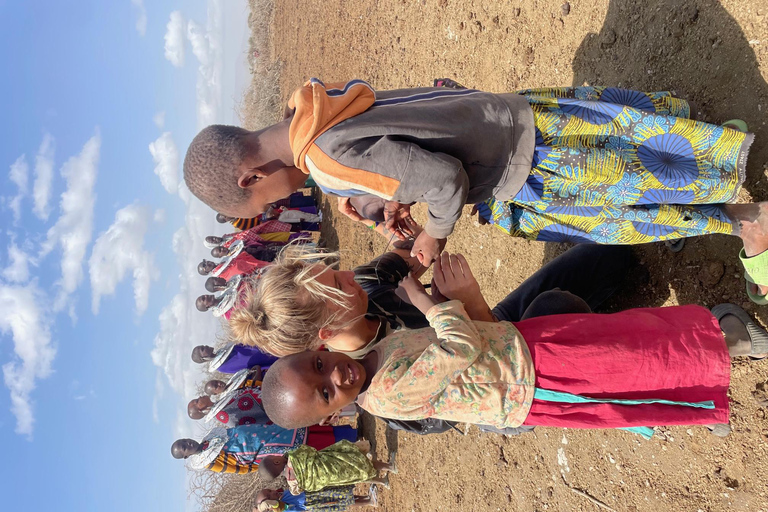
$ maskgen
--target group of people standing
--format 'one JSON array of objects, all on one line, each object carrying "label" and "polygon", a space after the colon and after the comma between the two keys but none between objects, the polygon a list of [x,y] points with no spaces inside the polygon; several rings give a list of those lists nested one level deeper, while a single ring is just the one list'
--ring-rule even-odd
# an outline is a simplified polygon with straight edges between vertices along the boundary
[{"label": "group of people standing", "polygon": [[[345,474],[347,479],[371,478],[380,484],[388,485],[387,479],[376,480],[375,472],[390,468],[389,464],[373,463],[357,445],[356,411],[354,407],[347,408],[333,422],[295,429],[286,429],[274,424],[266,414],[261,403],[261,382],[264,374],[277,358],[254,347],[230,343],[216,349],[207,345],[195,346],[190,357],[196,363],[202,365],[212,378],[203,385],[201,395],[188,401],[187,412],[190,419],[204,423],[209,432],[201,440],[181,439],[173,443],[172,453],[175,458],[186,459],[191,469],[237,474],[255,472],[263,461],[290,455],[295,460],[290,467],[309,466],[319,458],[323,467],[334,466],[333,475]],[[219,214],[216,221],[247,229],[220,236],[207,236],[204,242],[218,262],[203,260],[198,266],[199,274],[209,276],[204,286],[211,294],[199,296],[196,303],[198,311],[212,311],[214,316],[229,319],[232,310],[242,305],[243,292],[256,283],[261,273],[287,244],[300,245],[312,251],[317,249],[310,232],[319,231],[322,215],[318,212],[314,197],[298,191],[286,199],[277,202],[263,215],[253,219],[234,219]],[[314,481],[304,475],[299,486],[295,478],[291,490],[273,497],[274,489],[266,489],[257,496],[257,507],[261,510],[273,509],[278,501],[299,510],[340,511],[356,506],[375,506],[377,494],[375,485],[367,496],[355,495],[351,484],[342,479],[330,486],[316,483],[318,471],[312,471]]]},{"label": "group of people standing", "polygon": [[205,288],[210,293],[201,295],[196,300],[196,308],[202,312],[211,311],[214,316],[228,319],[232,308],[237,302],[237,298],[243,291],[244,282],[242,276],[258,276],[265,267],[276,258],[279,251],[289,243],[308,243],[314,248],[311,232],[319,231],[322,216],[319,212],[313,196],[297,191],[288,198],[274,203],[263,215],[250,219],[231,218],[218,213],[216,218],[219,223],[230,223],[240,231],[218,236],[205,236],[204,244],[211,252],[211,256],[221,260],[217,262],[204,259],[198,264],[198,274],[208,277],[205,282]]},{"label": "group of people standing", "polygon": [[[190,190],[211,207],[227,214],[248,216],[266,211],[270,202],[294,192],[310,174],[325,193],[337,195],[340,212],[387,237],[399,239],[391,250],[355,270],[340,271],[328,260],[336,254],[320,254],[305,246],[287,244],[258,279],[251,277],[228,321],[232,339],[278,357],[263,377],[260,399],[266,417],[287,430],[332,423],[346,407],[360,407],[396,427],[425,432],[433,422],[475,424],[485,431],[515,436],[538,426],[624,429],[649,438],[655,425],[705,425],[715,436],[729,435],[730,357],[766,358],[768,335],[743,309],[731,304],[633,309],[611,315],[592,312],[617,289],[633,262],[628,245],[712,234],[738,235],[745,245],[740,255],[751,301],[765,305],[768,288],[768,203],[732,204],[746,175],[746,160],[753,137],[741,120],[730,120],[719,126],[697,121],[690,103],[671,92],[642,93],[607,86],[528,90],[507,94],[484,93],[442,80],[431,88],[376,91],[361,79],[329,86],[314,78],[292,95],[283,121],[256,132],[216,124],[200,132],[187,152],[183,171]],[[565,241],[581,243],[549,263],[493,308],[487,304],[464,256],[443,251],[464,204],[474,204],[479,216],[509,234],[544,241]],[[295,479],[300,457],[292,450],[271,459],[260,471]],[[409,214],[413,201],[428,204],[428,220],[422,229]],[[375,478],[356,453],[357,482]],[[434,263],[434,271],[429,293],[418,279]],[[346,446],[309,456],[314,462],[352,448]],[[261,495],[259,503],[282,510],[287,504]],[[339,466],[325,483],[337,483],[345,472]]]}]

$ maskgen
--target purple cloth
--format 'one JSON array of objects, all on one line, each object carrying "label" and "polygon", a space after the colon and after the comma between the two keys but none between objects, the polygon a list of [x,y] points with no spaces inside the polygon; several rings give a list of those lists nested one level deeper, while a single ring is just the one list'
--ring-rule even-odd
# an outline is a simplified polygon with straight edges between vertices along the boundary
[{"label": "purple cloth", "polygon": [[234,374],[242,369],[248,369],[258,365],[264,368],[274,363],[278,358],[263,352],[256,348],[237,344],[239,345],[235,345],[230,355],[224,363],[216,370],[222,373]]}]

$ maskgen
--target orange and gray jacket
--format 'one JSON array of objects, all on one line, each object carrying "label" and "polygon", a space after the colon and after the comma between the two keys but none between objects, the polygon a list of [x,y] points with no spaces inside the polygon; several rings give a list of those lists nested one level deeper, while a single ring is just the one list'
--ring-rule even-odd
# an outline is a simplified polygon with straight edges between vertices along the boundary
[{"label": "orange and gray jacket", "polygon": [[512,199],[520,189],[530,172],[535,140],[533,113],[525,98],[515,94],[495,94],[469,89],[425,88],[375,91],[363,80],[353,80],[344,84],[324,84],[316,79],[312,79],[290,97],[289,107],[295,109],[289,132],[295,165],[311,176],[324,192],[347,197],[368,194],[403,203],[424,202],[428,204],[427,233],[436,238],[447,238],[461,214],[463,205],[474,203],[493,197],[502,200]]}]

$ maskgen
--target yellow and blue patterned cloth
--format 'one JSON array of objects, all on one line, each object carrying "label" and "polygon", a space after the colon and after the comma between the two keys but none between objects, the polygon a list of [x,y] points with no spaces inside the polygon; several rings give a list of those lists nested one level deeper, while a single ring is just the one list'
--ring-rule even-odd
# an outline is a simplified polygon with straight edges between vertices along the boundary
[{"label": "yellow and blue patterned cloth", "polygon": [[489,200],[480,205],[480,214],[508,234],[541,241],[613,244],[636,244],[716,233],[731,234],[734,227],[719,205],[734,201],[745,178],[746,158],[754,135],[690,119],[690,104],[669,92],[648,93],[609,87],[577,87],[521,90],[533,109],[536,128],[536,148],[531,172],[524,186],[512,201]]}]

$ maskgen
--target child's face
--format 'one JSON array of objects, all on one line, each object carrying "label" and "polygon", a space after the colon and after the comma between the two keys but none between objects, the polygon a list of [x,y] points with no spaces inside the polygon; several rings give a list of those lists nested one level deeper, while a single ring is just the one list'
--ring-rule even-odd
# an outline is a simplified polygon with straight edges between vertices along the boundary
[{"label": "child's face", "polygon": [[328,421],[345,406],[354,402],[366,380],[366,369],[357,361],[342,353],[332,352],[317,351],[313,352],[304,352],[293,358],[283,374],[282,382],[290,396],[294,410],[311,411],[313,424],[321,415],[324,423]]},{"label": "child's face", "polygon": [[361,317],[366,314],[368,306],[368,296],[362,288],[354,279],[355,275],[353,271],[340,271],[332,269],[319,262],[312,271],[316,281],[328,287],[337,289],[350,297],[346,298],[349,309],[345,309],[331,302],[328,303],[328,311],[332,314],[340,314],[335,324],[343,325],[352,320]]},{"label": "child's face", "polygon": [[303,187],[308,176],[296,167],[276,167],[269,163],[256,169],[249,170],[248,162],[244,160],[241,176],[238,182],[239,186],[250,190],[250,197],[245,203],[228,205],[224,214],[243,218],[253,218],[265,212],[272,203],[287,197],[292,193]]}]

